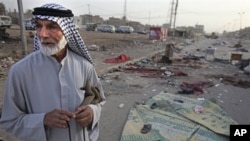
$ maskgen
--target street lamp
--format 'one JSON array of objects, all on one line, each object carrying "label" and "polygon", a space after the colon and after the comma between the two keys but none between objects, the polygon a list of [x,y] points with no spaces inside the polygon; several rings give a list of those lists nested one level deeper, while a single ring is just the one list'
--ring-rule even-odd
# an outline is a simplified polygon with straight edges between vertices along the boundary
[{"label": "street lamp", "polygon": [[245,12],[241,12],[237,14],[241,15],[240,16],[240,24],[239,37],[240,38],[239,41],[241,38],[241,33],[242,21],[242,15],[246,13]]}]

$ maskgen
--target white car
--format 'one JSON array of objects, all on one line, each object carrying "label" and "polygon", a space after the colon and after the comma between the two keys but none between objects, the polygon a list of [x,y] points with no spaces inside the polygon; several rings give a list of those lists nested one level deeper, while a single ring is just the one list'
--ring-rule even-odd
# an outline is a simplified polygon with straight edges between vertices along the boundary
[{"label": "white car", "polygon": [[111,25],[101,25],[97,26],[97,31],[105,32],[114,33],[115,31],[115,26]]},{"label": "white car", "polygon": [[10,16],[0,15],[0,27],[5,27],[10,28],[12,24],[12,20]]},{"label": "white car", "polygon": [[118,29],[120,33],[130,33],[134,32],[134,28],[130,26],[119,26],[119,28]]}]

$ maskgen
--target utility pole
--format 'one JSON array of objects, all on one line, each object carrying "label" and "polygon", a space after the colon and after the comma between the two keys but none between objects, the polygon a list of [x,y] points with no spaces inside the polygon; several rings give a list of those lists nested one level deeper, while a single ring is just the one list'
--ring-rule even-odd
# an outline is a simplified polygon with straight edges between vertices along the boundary
[{"label": "utility pole", "polygon": [[172,28],[172,24],[173,12],[174,0],[172,0],[171,4],[170,17],[169,25],[170,29]]},{"label": "utility pole", "polygon": [[237,14],[241,15],[240,16],[240,23],[239,36],[239,43],[241,41],[242,31],[241,32],[242,28],[241,30],[242,26],[242,15],[246,13],[245,12],[241,12]]},{"label": "utility pole", "polygon": [[126,17],[127,9],[127,5],[126,0],[125,0],[124,5],[124,14],[122,19],[125,20],[127,20],[127,15]]},{"label": "utility pole", "polygon": [[149,11],[148,23],[150,26],[150,11]]},{"label": "utility pole", "polygon": [[174,14],[174,18],[173,31],[173,36],[175,36],[175,30],[176,18],[178,5],[178,0],[176,0],[175,10]]},{"label": "utility pole", "polygon": [[18,7],[19,11],[18,9],[19,13],[18,11],[19,15],[20,29],[22,40],[22,54],[24,57],[27,53],[27,42],[25,32],[24,24],[23,20],[24,22],[23,9],[22,0],[17,0],[18,4]]},{"label": "utility pole", "polygon": [[89,21],[87,22],[91,23],[92,21],[91,13],[90,12],[90,7],[88,3],[89,16]]}]

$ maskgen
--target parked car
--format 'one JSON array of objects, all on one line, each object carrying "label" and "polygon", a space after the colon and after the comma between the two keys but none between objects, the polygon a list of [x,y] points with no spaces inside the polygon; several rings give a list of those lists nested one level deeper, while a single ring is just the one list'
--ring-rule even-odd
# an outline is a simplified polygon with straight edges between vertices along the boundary
[{"label": "parked car", "polygon": [[28,23],[25,23],[25,29],[28,30],[35,30],[35,26],[30,22],[26,22]]},{"label": "parked car", "polygon": [[122,33],[121,29],[118,28],[120,27],[115,27],[115,32],[118,33]]},{"label": "parked car", "polygon": [[145,34],[149,33],[145,30],[140,30],[136,32],[139,34]]},{"label": "parked car", "polygon": [[104,27],[104,25],[97,25],[96,30],[98,31],[102,31],[102,30]]},{"label": "parked car", "polygon": [[98,29],[98,25],[95,23],[87,23],[86,26],[86,30],[89,31],[94,31],[98,30],[97,27]]},{"label": "parked car", "polygon": [[12,24],[12,20],[10,16],[0,15],[0,27],[5,27],[10,28]]},{"label": "parked car", "polygon": [[112,25],[108,25],[103,28],[104,32],[114,33],[115,31],[115,27]]},{"label": "parked car", "polygon": [[116,31],[116,32],[121,33],[130,33],[134,32],[134,28],[130,26],[119,26],[117,30]]},{"label": "parked car", "polygon": [[114,33],[115,31],[115,26],[111,25],[98,25],[97,27],[97,31],[105,32]]}]

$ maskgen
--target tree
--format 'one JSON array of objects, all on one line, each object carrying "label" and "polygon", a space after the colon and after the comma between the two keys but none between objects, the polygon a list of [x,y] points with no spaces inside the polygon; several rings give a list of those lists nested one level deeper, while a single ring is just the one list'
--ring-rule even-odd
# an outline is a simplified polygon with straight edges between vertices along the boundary
[{"label": "tree", "polygon": [[5,6],[1,1],[0,4],[0,15],[5,15],[6,14],[6,10]]},{"label": "tree", "polygon": [[30,15],[32,15],[33,10],[29,9],[27,10],[26,10],[25,14]]},{"label": "tree", "polygon": [[24,14],[25,19],[29,19],[32,18],[32,12],[34,12],[30,9],[26,10],[26,12]]}]

